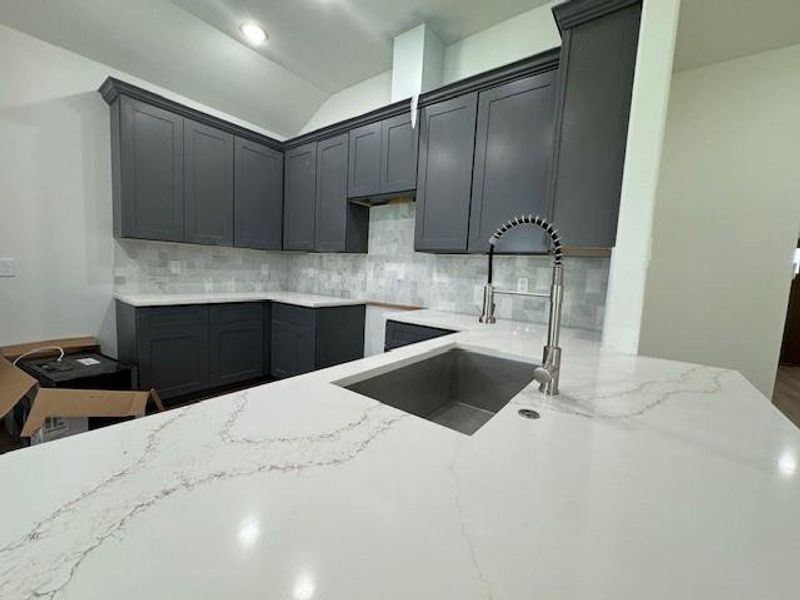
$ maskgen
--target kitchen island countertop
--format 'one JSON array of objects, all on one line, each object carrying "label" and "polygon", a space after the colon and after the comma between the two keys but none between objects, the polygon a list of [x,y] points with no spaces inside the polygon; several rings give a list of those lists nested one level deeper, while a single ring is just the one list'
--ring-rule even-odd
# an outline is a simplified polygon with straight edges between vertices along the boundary
[{"label": "kitchen island countertop", "polygon": [[[361,360],[208,400],[202,403],[0,456],[0,598],[88,598],[430,599],[665,599],[796,598],[800,531],[800,433],[738,373],[722,369],[615,353],[602,349],[596,333],[564,329],[561,396],[547,399],[531,384],[471,437],[370,400],[338,385],[457,347],[531,361],[539,357],[547,327],[509,322],[469,326],[472,318],[419,310],[389,317],[460,332]],[[539,411],[540,420],[522,419],[516,412],[523,407]]]}]

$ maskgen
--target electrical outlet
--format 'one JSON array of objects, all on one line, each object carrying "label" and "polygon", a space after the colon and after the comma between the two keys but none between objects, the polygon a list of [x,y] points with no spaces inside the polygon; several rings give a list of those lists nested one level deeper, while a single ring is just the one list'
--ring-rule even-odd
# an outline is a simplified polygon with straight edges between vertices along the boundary
[{"label": "electrical outlet", "polygon": [[529,288],[529,279],[526,277],[518,277],[517,280],[517,292],[528,292]]},{"label": "electrical outlet", "polygon": [[170,272],[176,275],[181,274],[182,269],[182,265],[180,260],[171,260],[169,263]]},{"label": "electrical outlet", "polygon": [[0,277],[15,277],[16,273],[14,267],[14,258],[0,258]]}]

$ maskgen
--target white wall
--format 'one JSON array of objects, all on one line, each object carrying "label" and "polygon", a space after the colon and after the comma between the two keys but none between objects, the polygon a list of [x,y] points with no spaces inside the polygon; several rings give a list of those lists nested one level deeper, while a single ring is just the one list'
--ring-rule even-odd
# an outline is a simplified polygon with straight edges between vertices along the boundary
[{"label": "white wall", "polygon": [[333,94],[328,98],[297,134],[303,134],[349,118],[381,107],[391,103],[392,71],[390,70]]},{"label": "white wall", "polygon": [[0,345],[55,337],[91,334],[100,337],[104,350],[115,353],[116,340],[112,298],[113,278],[113,255],[109,109],[95,89],[111,74],[200,109],[258,130],[257,128],[82,57],[0,25],[0,209],[0,257],[14,258],[18,275],[13,278],[0,278]]},{"label": "white wall", "polygon": [[800,82],[800,45],[677,74],[674,76],[656,212],[651,263],[647,278],[640,347],[640,353],[739,369],[764,394],[771,396],[787,305],[792,259],[800,218]]},{"label": "white wall", "polygon": [[444,83],[449,83],[544,51],[561,45],[561,38],[552,13],[552,6],[560,4],[562,0],[558,0],[530,10],[449,45],[445,47],[444,70]]},{"label": "white wall", "polygon": [[[526,57],[561,45],[561,38],[550,8],[562,0],[556,0],[546,5],[535,8],[449,45],[444,47],[443,68],[443,83],[446,84]],[[391,70],[331,95],[298,133],[306,133],[334,123],[369,111],[391,103],[392,93],[392,72]]]},{"label": "white wall", "polygon": [[641,319],[651,242],[651,237],[668,102],[672,77],[672,69],[681,0],[661,0],[657,2],[645,2],[643,6],[632,95],[616,242],[612,255],[603,336],[603,346],[622,352],[633,354],[638,352]]}]

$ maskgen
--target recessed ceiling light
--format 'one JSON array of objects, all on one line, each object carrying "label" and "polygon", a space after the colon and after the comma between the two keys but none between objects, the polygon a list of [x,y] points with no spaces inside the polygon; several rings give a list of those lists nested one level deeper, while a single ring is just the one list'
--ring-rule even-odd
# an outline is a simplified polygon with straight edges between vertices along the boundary
[{"label": "recessed ceiling light", "polygon": [[267,35],[264,29],[257,23],[253,21],[246,21],[240,25],[240,30],[247,41],[254,45],[261,45],[266,41]]}]

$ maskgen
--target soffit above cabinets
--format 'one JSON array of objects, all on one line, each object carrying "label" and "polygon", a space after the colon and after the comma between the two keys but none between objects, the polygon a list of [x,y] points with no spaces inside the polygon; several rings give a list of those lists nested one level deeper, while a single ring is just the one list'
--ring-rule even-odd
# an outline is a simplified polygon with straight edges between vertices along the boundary
[{"label": "soffit above cabinets", "polygon": [[256,21],[263,26],[269,37],[266,43],[253,48],[257,52],[294,72],[325,91],[333,93],[392,68],[392,41],[395,36],[424,22],[432,28],[446,45],[535,7],[546,4],[546,0],[408,0],[170,0],[176,5],[237,40],[243,41],[238,27],[246,20]]}]

